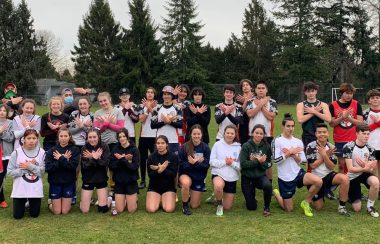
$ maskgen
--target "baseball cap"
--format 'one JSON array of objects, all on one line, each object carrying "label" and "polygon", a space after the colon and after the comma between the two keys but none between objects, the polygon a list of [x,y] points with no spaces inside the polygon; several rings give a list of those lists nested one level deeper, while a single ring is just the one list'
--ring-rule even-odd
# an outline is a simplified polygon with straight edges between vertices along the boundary
[{"label": "baseball cap", "polygon": [[130,92],[128,88],[121,88],[119,91],[119,95],[121,95],[125,94],[130,95]]}]

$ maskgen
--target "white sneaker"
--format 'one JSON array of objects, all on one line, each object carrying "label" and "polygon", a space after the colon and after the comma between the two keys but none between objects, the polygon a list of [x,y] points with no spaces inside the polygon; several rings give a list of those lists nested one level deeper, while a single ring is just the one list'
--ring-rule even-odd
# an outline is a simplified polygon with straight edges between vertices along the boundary
[{"label": "white sneaker", "polygon": [[368,208],[367,209],[367,213],[373,217],[375,218],[379,217],[379,214],[376,209],[372,206]]},{"label": "white sneaker", "polygon": [[218,205],[217,208],[216,215],[219,216],[223,216],[223,205]]},{"label": "white sneaker", "polygon": [[338,209],[338,213],[341,215],[348,217],[350,216],[350,214],[346,208],[345,206],[339,206]]}]

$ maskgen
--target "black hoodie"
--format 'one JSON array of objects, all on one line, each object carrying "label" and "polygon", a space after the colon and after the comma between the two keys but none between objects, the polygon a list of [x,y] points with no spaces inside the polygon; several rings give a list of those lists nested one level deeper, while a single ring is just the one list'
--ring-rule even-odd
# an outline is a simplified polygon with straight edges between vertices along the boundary
[{"label": "black hoodie", "polygon": [[[113,172],[113,180],[117,183],[128,183],[136,181],[139,179],[138,171],[140,163],[140,154],[138,149],[132,144],[125,148],[123,148],[119,142],[114,148],[111,153],[110,168]],[[117,159],[115,156],[116,153],[121,154],[126,154],[124,155],[131,154],[133,159],[129,162],[126,158]]]},{"label": "black hoodie", "polygon": [[[107,182],[108,178],[107,173],[107,168],[109,164],[110,157],[110,153],[108,145],[104,143],[99,144],[96,146],[92,146],[87,142],[82,149],[81,165],[81,169],[82,179],[83,183],[92,184]],[[90,159],[83,157],[83,152],[86,150],[90,152],[94,152],[100,148],[104,151],[99,159]]]}]

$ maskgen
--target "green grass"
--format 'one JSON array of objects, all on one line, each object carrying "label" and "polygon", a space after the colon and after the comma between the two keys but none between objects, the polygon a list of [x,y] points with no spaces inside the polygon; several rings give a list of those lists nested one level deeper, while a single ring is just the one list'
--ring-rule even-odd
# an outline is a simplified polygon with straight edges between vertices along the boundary
[{"label": "green grass", "polygon": [[[116,217],[111,217],[109,213],[105,214],[98,214],[94,206],[89,214],[84,215],[80,213],[78,204],[74,206],[71,213],[66,216],[53,216],[47,209],[47,198],[43,199],[42,211],[40,217],[33,219],[28,216],[21,220],[17,221],[12,218],[12,208],[0,209],[0,242],[4,243],[29,242],[27,243],[46,242],[56,243],[61,242],[71,243],[82,242],[117,242],[140,243],[164,243],[185,242],[196,243],[213,242],[229,243],[233,242],[242,243],[261,243],[265,242],[284,243],[303,243],[307,241],[343,243],[372,242],[378,242],[377,230],[380,225],[378,220],[370,217],[363,211],[348,218],[337,215],[337,202],[326,200],[325,208],[312,218],[305,217],[301,211],[299,205],[305,194],[305,189],[298,190],[295,196],[295,212],[285,214],[274,200],[271,207],[272,215],[266,219],[262,215],[262,191],[257,190],[258,210],[253,212],[247,211],[244,205],[244,198],[241,192],[239,180],[235,203],[232,211],[226,211],[224,217],[215,217],[215,206],[202,203],[201,208],[194,210],[192,216],[184,216],[181,212],[181,204],[178,202],[176,212],[171,214],[160,212],[153,214],[145,213],[145,200],[146,190],[140,191],[139,200],[139,210],[134,214],[124,213]],[[275,135],[280,134],[282,114],[290,111],[295,117],[295,106],[280,106],[280,112],[275,121]],[[211,144],[214,143],[216,131],[216,122],[212,119],[209,127]],[[212,187],[209,175],[207,183],[208,191],[203,196],[204,200],[211,192]],[[11,190],[11,179],[7,178],[5,188],[8,197]],[[301,128],[297,125],[295,135],[300,138]],[[48,184],[45,182],[45,196],[47,196]],[[43,108],[38,108],[38,114],[45,112]],[[274,180],[274,186],[277,187],[277,180]],[[8,199],[8,203],[12,206],[12,202]],[[276,166],[273,171],[276,173]],[[376,207],[380,208],[377,202]]]}]

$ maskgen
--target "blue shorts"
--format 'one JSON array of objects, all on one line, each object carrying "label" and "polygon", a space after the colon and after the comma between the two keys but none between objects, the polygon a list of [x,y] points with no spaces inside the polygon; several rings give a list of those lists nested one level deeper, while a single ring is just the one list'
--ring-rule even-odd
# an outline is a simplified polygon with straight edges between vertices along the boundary
[{"label": "blue shorts", "polygon": [[292,198],[296,191],[296,188],[300,188],[304,186],[303,181],[303,179],[306,173],[303,169],[300,169],[299,173],[298,174],[294,180],[292,181],[287,182],[282,180],[279,177],[278,182],[280,193],[283,199],[288,199]]},{"label": "blue shorts", "polygon": [[55,200],[53,199],[68,198],[73,198],[76,194],[76,183],[74,182],[70,183],[62,184],[57,184],[51,183],[49,187],[49,198]]},{"label": "blue shorts", "polygon": [[339,157],[343,157],[343,148],[346,143],[347,145],[347,142],[337,142],[335,143],[336,151],[336,156]]},{"label": "blue shorts", "polygon": [[194,191],[203,192],[207,191],[206,190],[206,188],[205,181],[198,181],[192,180],[192,183],[190,189]]}]

